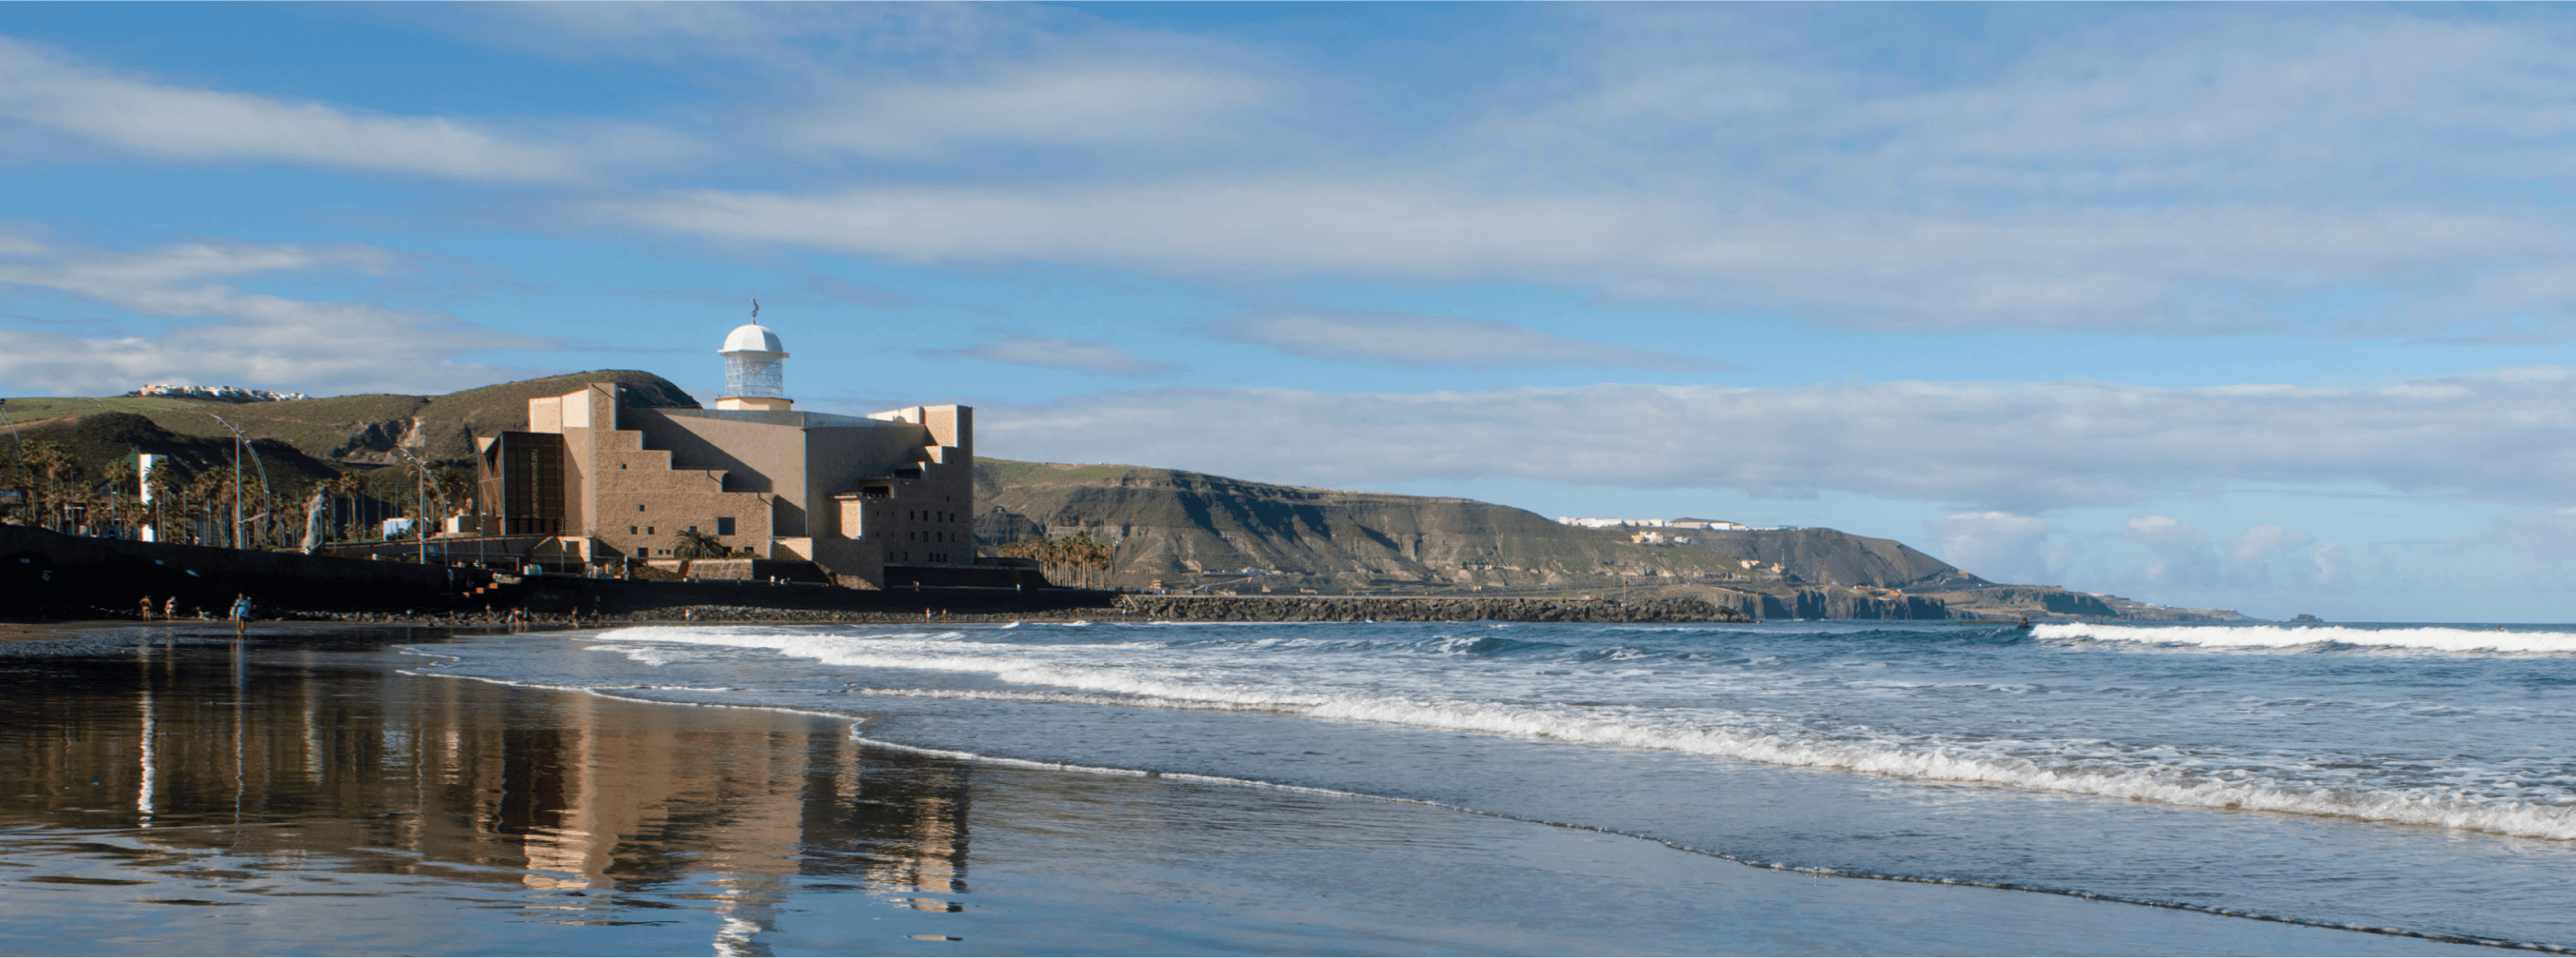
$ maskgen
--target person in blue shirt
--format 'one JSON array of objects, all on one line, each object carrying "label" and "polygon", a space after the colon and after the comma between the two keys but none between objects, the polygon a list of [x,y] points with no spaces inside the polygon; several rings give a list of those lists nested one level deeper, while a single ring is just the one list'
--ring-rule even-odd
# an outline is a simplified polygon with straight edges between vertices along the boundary
[{"label": "person in blue shirt", "polygon": [[247,621],[251,618],[252,610],[252,602],[245,593],[238,593],[231,610],[231,617],[236,626],[236,638],[242,637],[245,633]]}]

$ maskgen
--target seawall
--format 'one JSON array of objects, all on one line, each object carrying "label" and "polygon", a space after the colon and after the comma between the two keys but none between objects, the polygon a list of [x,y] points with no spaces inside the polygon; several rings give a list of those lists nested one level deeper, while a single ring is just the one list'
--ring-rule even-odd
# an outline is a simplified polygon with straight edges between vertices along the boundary
[{"label": "seawall", "polygon": [[182,617],[203,610],[220,619],[237,593],[248,593],[262,618],[290,612],[391,614],[522,610],[559,615],[648,615],[694,607],[865,613],[918,618],[924,609],[967,616],[1110,609],[1114,593],[1066,589],[941,588],[858,590],[803,583],[781,585],[731,580],[641,581],[542,575],[500,583],[481,569],[392,561],[73,536],[25,526],[0,525],[0,619],[62,619],[135,616],[140,598],[150,595],[156,607],[176,595]]},{"label": "seawall", "polygon": [[1194,597],[1127,594],[1117,597],[1117,608],[1130,619],[1237,622],[1294,621],[1472,621],[1632,623],[1645,622],[1744,622],[1752,619],[1739,609],[1693,599],[1654,599],[1629,602],[1594,599],[1418,597]]},{"label": "seawall", "polygon": [[15,618],[74,618],[135,615],[141,598],[150,595],[157,607],[174,596],[184,617],[202,608],[220,619],[238,593],[250,593],[259,606],[343,610],[395,611],[436,606],[442,593],[455,593],[464,570],[408,563],[74,536],[26,526],[0,525],[0,615]]}]

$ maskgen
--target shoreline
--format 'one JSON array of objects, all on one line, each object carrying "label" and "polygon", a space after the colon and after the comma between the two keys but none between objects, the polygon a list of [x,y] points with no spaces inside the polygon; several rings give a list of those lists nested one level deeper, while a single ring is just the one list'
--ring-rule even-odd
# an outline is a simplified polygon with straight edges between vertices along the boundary
[{"label": "shoreline", "polygon": [[[180,644],[101,662],[91,680],[10,676],[33,723],[72,722],[122,744],[65,769],[51,807],[89,835],[133,836],[185,854],[157,860],[104,853],[93,837],[53,850],[35,828],[0,874],[26,895],[16,926],[29,953],[197,950],[240,953],[367,952],[419,949],[397,929],[450,922],[461,950],[652,953],[705,947],[709,933],[796,942],[798,950],[862,951],[966,946],[982,953],[1426,952],[1537,953],[1762,953],[2443,953],[2451,943],[1997,888],[1902,882],[1742,863],[1653,839],[1370,795],[931,754],[863,741],[848,718],[648,700],[488,681],[435,683],[347,643],[316,662],[286,643]],[[450,742],[444,764],[408,772],[341,749],[307,754],[308,728],[342,729],[356,741]],[[43,918],[72,905],[104,918],[151,915],[181,938],[90,937]],[[293,871],[208,872],[190,862],[205,854],[290,855]],[[248,825],[237,820],[242,736],[265,743],[249,776],[253,804],[286,801]],[[134,629],[138,621],[86,620],[0,628],[58,638]],[[724,830],[698,837],[655,830],[663,815],[696,819],[721,807]],[[254,623],[253,640],[290,632],[366,639],[336,623]],[[277,896],[268,889],[287,876],[337,883],[346,898]],[[478,788],[424,791],[407,780],[362,786],[389,773],[464,777]],[[369,863],[387,838],[411,862],[388,882]],[[361,790],[306,808],[303,791],[345,778]],[[372,938],[340,936],[352,909],[369,915]],[[179,620],[182,632],[224,634],[229,623]],[[1481,876],[1467,888],[1431,878],[1464,870]],[[512,767],[560,769],[560,777],[521,779]],[[262,906],[162,910],[156,902]],[[614,939],[609,927],[671,926]]]},{"label": "shoreline", "polygon": [[[654,624],[904,624],[1111,621],[1219,622],[1251,624],[1270,622],[1478,622],[1650,624],[1708,623],[1741,624],[1757,621],[1736,610],[1696,600],[1658,599],[1631,602],[1600,599],[1477,599],[1450,597],[1183,597],[1116,593],[1109,604],[1026,605],[996,610],[975,601],[983,596],[919,593],[919,613],[911,606],[865,609],[762,604],[688,603],[582,614],[577,602],[547,603],[564,608],[488,603],[484,609],[397,612],[258,608],[251,625],[297,623],[467,628],[540,627],[575,628]],[[84,627],[113,628],[186,625],[229,627],[229,618],[135,619],[88,618],[0,620],[0,641],[17,631]]]}]

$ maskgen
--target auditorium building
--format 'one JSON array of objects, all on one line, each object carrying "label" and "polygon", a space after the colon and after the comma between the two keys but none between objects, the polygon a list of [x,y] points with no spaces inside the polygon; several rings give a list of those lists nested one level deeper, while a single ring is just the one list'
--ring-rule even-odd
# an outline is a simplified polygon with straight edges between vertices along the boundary
[{"label": "auditorium building", "polygon": [[713,408],[630,407],[614,383],[596,383],[578,392],[529,400],[528,428],[476,438],[487,534],[549,538],[533,556],[552,565],[606,572],[672,556],[683,530],[710,534],[734,556],[812,565],[832,582],[855,587],[982,584],[977,567],[973,538],[973,423],[971,406],[908,407],[860,417],[797,411],[783,389],[781,365],[788,355],[776,333],[754,322],[734,329],[725,341],[726,386]]}]

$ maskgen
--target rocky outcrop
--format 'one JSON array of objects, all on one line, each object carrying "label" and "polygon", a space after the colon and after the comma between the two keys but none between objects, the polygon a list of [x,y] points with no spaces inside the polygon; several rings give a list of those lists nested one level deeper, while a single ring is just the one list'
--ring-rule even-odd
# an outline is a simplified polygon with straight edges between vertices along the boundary
[{"label": "rocky outcrop", "polygon": [[1755,593],[1752,612],[1764,619],[1943,620],[1954,618],[1952,609],[1940,599],[1918,595],[1874,593],[1851,589],[1826,587],[1785,590],[1785,594]]}]

